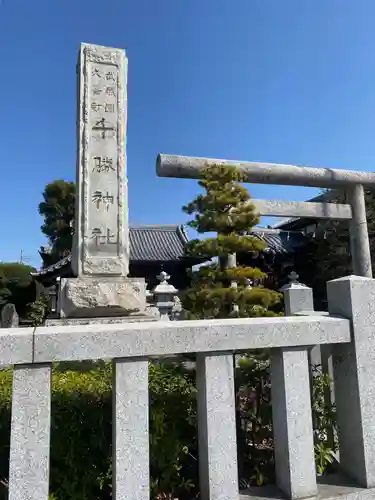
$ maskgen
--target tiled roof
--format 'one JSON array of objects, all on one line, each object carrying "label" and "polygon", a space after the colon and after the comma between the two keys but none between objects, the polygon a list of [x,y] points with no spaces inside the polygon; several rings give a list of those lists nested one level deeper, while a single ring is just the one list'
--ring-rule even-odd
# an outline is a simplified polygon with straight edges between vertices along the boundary
[{"label": "tiled roof", "polygon": [[160,226],[154,226],[142,226],[130,228],[130,259],[136,261],[168,261],[180,259],[184,254],[184,247],[189,240],[183,226],[177,226],[172,225]]},{"label": "tiled roof", "polygon": [[49,274],[59,270],[59,269],[63,268],[71,262],[71,254],[68,255],[56,263],[45,268],[43,268],[36,272],[32,273],[30,273],[32,277],[33,276],[40,276]]},{"label": "tiled roof", "polygon": [[[183,226],[169,225],[146,225],[144,226],[133,226],[129,228],[130,248],[130,261],[137,262],[151,261],[156,262],[176,261],[184,256],[184,247],[188,241],[188,237]],[[40,276],[55,272],[71,263],[71,254],[60,260],[60,261],[37,272],[31,274],[34,276]]]},{"label": "tiled roof", "polygon": [[[167,225],[150,225],[146,226],[136,226],[130,227],[130,261],[137,262],[159,262],[176,261],[184,256],[184,250],[185,246],[188,241],[188,237],[183,226]],[[305,240],[305,236],[300,231],[289,231],[265,228],[255,228],[251,234],[265,241],[267,245],[267,251],[277,254],[291,254],[304,244]],[[71,254],[56,263],[32,274],[34,276],[44,276],[53,273],[71,263]]]}]

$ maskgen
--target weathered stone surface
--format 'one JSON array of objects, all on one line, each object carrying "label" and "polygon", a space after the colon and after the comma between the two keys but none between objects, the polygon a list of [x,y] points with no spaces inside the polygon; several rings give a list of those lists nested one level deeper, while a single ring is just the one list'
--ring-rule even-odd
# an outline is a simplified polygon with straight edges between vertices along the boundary
[{"label": "weathered stone surface", "polygon": [[1,328],[14,328],[19,326],[19,317],[14,304],[10,303],[8,303],[2,308],[1,313]]},{"label": "weathered stone surface", "polygon": [[81,278],[61,279],[61,290],[59,307],[60,307],[60,317],[125,316],[144,312],[146,305],[146,287],[144,279],[132,278],[107,278],[79,277]]},{"label": "weathered stone surface", "polygon": [[293,315],[300,311],[313,311],[313,293],[312,289],[308,287],[303,284],[297,283],[291,283],[284,286],[281,290],[284,294],[285,312],[287,316]]},{"label": "weathered stone surface", "polygon": [[273,200],[264,200],[252,199],[250,203],[254,205],[256,212],[263,216],[286,217],[301,217],[327,219],[352,219],[352,213],[351,206],[347,204],[306,202],[300,202]]},{"label": "weathered stone surface", "polygon": [[[375,489],[363,489],[335,474],[319,478],[318,479],[318,494],[309,498],[308,500],[373,500],[375,497]],[[285,496],[274,486],[265,486],[263,487],[253,487],[245,491],[242,490],[238,500],[285,500]]]},{"label": "weathered stone surface", "polygon": [[319,168],[270,163],[254,162],[206,158],[173,155],[159,154],[156,161],[156,171],[158,176],[163,177],[186,178],[199,178],[204,168],[217,164],[230,165],[240,167],[246,178],[245,182],[267,184],[290,185],[312,187],[333,187],[348,186],[358,184],[368,187],[375,188],[375,174],[370,172],[365,172],[326,168]]},{"label": "weathered stone surface", "polygon": [[51,415],[51,365],[23,365],[15,367],[13,374],[12,410],[9,464],[9,500],[48,500],[49,488],[50,423]]},{"label": "weathered stone surface", "polygon": [[79,78],[78,101],[79,116],[77,121],[78,135],[77,188],[76,219],[78,223],[75,232],[72,253],[72,265],[74,273],[78,276],[86,275],[103,276],[127,276],[129,263],[128,199],[127,190],[126,155],[127,95],[127,59],[124,50],[88,44],[81,44],[78,71]]},{"label": "weathered stone surface", "polygon": [[52,327],[36,327],[34,342],[34,362],[61,361],[92,359],[107,359],[146,356],[167,356],[186,353],[232,351],[243,351],[248,349],[299,346],[307,346],[313,344],[344,342],[350,342],[350,324],[348,320],[328,317],[278,317],[274,318],[182,321],[159,321],[144,323],[101,325],[91,325]]},{"label": "weathered stone surface", "polygon": [[352,264],[353,274],[370,278],[372,278],[372,268],[366,212],[366,206],[364,194],[364,187],[361,185],[356,185],[347,190],[348,197],[351,204],[353,217],[350,223],[350,229],[349,233],[350,239],[350,248],[352,256]]},{"label": "weathered stone surface", "polygon": [[347,475],[355,479],[363,487],[375,487],[375,427],[374,423],[375,405],[375,280],[369,278],[356,276],[350,276],[328,282],[327,287],[329,312],[352,319],[352,341],[341,346],[332,345],[333,364],[340,453],[340,466]]},{"label": "weathered stone surface", "polygon": [[112,444],[113,454],[112,494],[115,499],[150,500],[149,484],[150,473],[149,468],[149,403],[148,380],[148,360],[129,360],[115,359],[113,363],[113,392],[114,396],[113,405],[113,440]]},{"label": "weathered stone surface", "polygon": [[5,366],[15,364],[22,364],[31,363],[33,359],[33,338],[34,328],[5,328],[0,330],[0,365]]},{"label": "weathered stone surface", "polygon": [[44,326],[59,326],[57,327],[72,325],[70,326],[89,325],[98,325],[121,324],[139,322],[147,322],[158,321],[159,318],[154,315],[149,313],[149,309],[146,307],[146,314],[134,314],[130,316],[104,317],[82,318],[52,318],[46,320]]},{"label": "weathered stone surface", "polygon": [[198,354],[197,358],[198,420],[198,441],[200,490],[202,500],[238,500],[239,489],[238,484],[236,427],[235,406],[233,356],[228,354],[214,355]]},{"label": "weathered stone surface", "polygon": [[290,348],[292,349],[276,349],[272,351],[271,364],[272,408],[274,437],[276,477],[279,488],[290,498],[294,499],[307,498],[317,494],[316,474],[314,458],[314,445],[312,423],[309,374],[307,349]]}]

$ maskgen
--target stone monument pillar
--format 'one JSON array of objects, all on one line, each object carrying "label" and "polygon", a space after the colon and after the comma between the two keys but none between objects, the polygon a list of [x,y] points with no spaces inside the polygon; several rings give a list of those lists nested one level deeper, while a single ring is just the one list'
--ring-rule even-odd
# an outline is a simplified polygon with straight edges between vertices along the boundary
[{"label": "stone monument pillar", "polygon": [[60,300],[60,317],[128,316],[143,314],[146,306],[146,287],[144,279],[128,278],[129,260],[128,200],[126,162],[127,86],[127,59],[124,50],[86,44],[81,44],[77,69],[78,83],[77,152],[77,180],[75,232],[72,253],[72,266],[75,278],[61,279]]},{"label": "stone monument pillar", "polygon": [[126,83],[127,79],[127,59],[124,50],[82,44],[77,68],[78,78],[78,107],[77,128],[78,140],[76,226],[72,265],[75,276],[127,276],[129,265],[128,213],[127,198],[126,145],[127,103]]}]

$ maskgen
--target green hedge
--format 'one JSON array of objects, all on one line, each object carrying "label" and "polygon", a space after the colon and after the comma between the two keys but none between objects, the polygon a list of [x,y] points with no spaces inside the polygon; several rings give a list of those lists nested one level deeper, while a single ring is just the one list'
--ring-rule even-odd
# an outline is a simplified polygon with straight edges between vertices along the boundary
[{"label": "green hedge", "polygon": [[[51,457],[51,481],[50,488],[52,500],[91,500],[111,498],[111,465],[112,398],[111,389],[112,375],[111,364],[102,364],[86,371],[62,371],[55,367],[53,373],[52,392]],[[150,457],[152,493],[154,498],[163,493],[173,493],[181,498],[188,489],[194,490],[197,474],[195,389],[193,380],[179,369],[170,365],[150,364],[150,396],[151,400],[150,425]],[[0,479],[7,478],[9,450],[11,395],[12,389],[12,370],[0,371]]]},{"label": "green hedge", "polygon": [[[50,500],[109,500],[111,496],[112,465],[111,461],[112,405],[112,375],[111,364],[102,362],[94,363],[57,364],[53,369],[52,392],[51,469]],[[150,393],[150,458],[152,498],[156,500],[192,499],[197,491],[198,473],[196,422],[196,392],[194,376],[171,364],[150,363],[149,389]],[[241,363],[236,374],[238,417],[245,425],[237,428],[240,451],[240,477],[242,486],[274,482],[274,470],[270,381],[270,372],[268,352],[248,355]],[[317,372],[313,383],[313,415],[316,461],[318,473],[324,473],[332,462],[337,443],[331,443],[327,437],[335,426],[335,408],[327,406],[324,395],[329,386],[329,378]],[[9,449],[12,370],[0,371],[0,481],[7,478]]]}]

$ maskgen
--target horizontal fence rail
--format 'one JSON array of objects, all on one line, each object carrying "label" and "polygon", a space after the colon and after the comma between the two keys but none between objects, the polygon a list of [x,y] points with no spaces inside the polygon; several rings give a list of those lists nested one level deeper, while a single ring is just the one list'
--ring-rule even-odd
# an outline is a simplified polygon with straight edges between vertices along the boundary
[{"label": "horizontal fence rail", "polygon": [[68,326],[54,326],[30,328],[13,328],[0,330],[0,365],[17,364],[42,363],[57,361],[69,361],[157,356],[163,357],[177,354],[207,352],[233,352],[254,349],[272,348],[350,342],[350,322],[344,318],[307,316],[308,317],[288,317],[162,322]]}]

